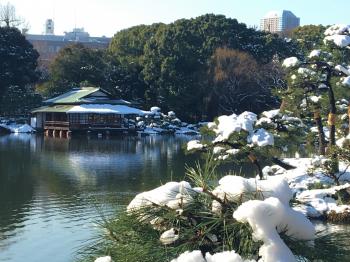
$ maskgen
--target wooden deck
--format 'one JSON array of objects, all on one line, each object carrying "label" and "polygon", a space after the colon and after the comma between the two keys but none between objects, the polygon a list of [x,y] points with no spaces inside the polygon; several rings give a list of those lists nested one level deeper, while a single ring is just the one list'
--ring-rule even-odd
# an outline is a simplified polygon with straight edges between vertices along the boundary
[{"label": "wooden deck", "polygon": [[114,133],[123,133],[127,132],[134,133],[139,130],[137,127],[131,125],[123,124],[122,122],[118,123],[104,123],[106,124],[98,123],[71,123],[67,121],[45,121],[44,126],[44,131],[47,136],[62,137],[69,137],[71,133],[79,133],[83,134],[85,132],[92,132],[109,134]]}]

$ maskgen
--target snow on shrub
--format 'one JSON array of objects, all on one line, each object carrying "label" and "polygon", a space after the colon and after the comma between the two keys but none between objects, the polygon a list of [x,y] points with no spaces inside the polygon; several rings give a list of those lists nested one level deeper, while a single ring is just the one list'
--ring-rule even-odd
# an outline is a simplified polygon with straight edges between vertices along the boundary
[{"label": "snow on shrub", "polygon": [[312,224],[303,214],[292,209],[287,205],[283,204],[279,199],[273,197],[263,200],[251,200],[242,204],[234,213],[233,217],[239,221],[249,223],[253,230],[254,239],[263,241],[264,244],[259,248],[259,254],[264,262],[273,262],[277,261],[292,262],[297,261],[291,251],[286,245],[279,235],[280,232],[284,232],[286,235],[295,239],[306,240],[311,240],[315,238],[315,230]]},{"label": "snow on shrub", "polygon": [[94,262],[112,262],[112,260],[110,256],[103,256],[105,257],[101,257],[97,258]]},{"label": "snow on shrub", "polygon": [[283,62],[282,66],[287,68],[291,67],[295,67],[295,66],[299,65],[300,62],[297,57],[288,57],[290,58],[286,58]]}]

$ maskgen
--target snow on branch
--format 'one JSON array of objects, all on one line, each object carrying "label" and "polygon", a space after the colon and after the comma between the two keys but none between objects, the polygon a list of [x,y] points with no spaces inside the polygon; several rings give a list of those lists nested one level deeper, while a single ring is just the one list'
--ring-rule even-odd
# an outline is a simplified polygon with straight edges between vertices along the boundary
[{"label": "snow on branch", "polygon": [[283,62],[282,66],[287,68],[294,67],[300,64],[300,62],[298,58],[296,57],[288,57],[290,58],[286,58]]},{"label": "snow on branch", "polygon": [[350,25],[337,24],[332,26],[331,26],[326,30],[324,34],[325,34],[324,42],[327,43],[327,41],[333,42],[336,45],[343,48],[344,47],[346,47],[350,45],[350,35],[349,37],[350,31]]},{"label": "snow on branch", "polygon": [[315,229],[311,222],[301,213],[290,208],[288,204],[283,204],[278,198],[270,197],[263,201],[259,200],[251,200],[242,204],[234,213],[232,217],[241,222],[248,222],[253,230],[253,235],[256,240],[260,240],[264,243],[259,250],[259,254],[264,262],[280,261],[291,262],[297,261],[291,251],[279,236],[279,232],[285,232],[286,235],[295,239],[306,240],[311,240],[315,238]]}]

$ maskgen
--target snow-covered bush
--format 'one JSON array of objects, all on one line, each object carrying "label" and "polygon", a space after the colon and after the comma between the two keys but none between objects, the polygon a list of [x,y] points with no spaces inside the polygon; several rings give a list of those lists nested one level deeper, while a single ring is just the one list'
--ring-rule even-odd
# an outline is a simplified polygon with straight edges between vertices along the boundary
[{"label": "snow-covered bush", "polygon": [[288,116],[286,113],[282,114],[277,110],[265,111],[260,118],[254,113],[245,111],[239,115],[234,114],[230,115],[224,115],[220,116],[213,122],[208,123],[204,133],[207,137],[212,137],[207,141],[193,140],[187,143],[187,151],[194,151],[198,150],[205,151],[211,151],[215,155],[215,159],[219,161],[228,161],[243,162],[248,160],[255,165],[261,179],[263,178],[263,174],[259,158],[272,160],[270,150],[277,147],[281,148],[285,146],[287,136],[289,138],[294,134],[298,135],[303,132],[304,126],[302,122],[299,118]]},{"label": "snow-covered bush", "polygon": [[293,194],[286,181],[280,177],[266,177],[266,181],[253,178],[248,179],[237,176],[227,175],[220,179],[216,178],[216,164],[210,158],[205,167],[188,168],[188,181],[176,182],[169,182],[152,190],[138,194],[129,204],[126,212],[122,212],[117,219],[106,222],[105,227],[106,232],[104,236],[107,240],[101,250],[105,250],[107,246],[113,260],[118,261],[122,258],[128,258],[132,261],[171,261],[175,262],[186,261],[296,261],[292,252],[281,238],[280,234],[286,235],[294,241],[305,241],[315,239],[315,229],[308,219],[301,213],[292,209],[289,204]]},{"label": "snow-covered bush", "polygon": [[[306,57],[302,59],[292,57],[284,60],[283,65],[290,73],[290,79],[288,89],[283,94],[283,98],[290,110],[294,110],[307,117],[313,117],[319,137],[319,142],[320,154],[326,154],[327,135],[324,130],[324,126],[328,125],[328,146],[335,147],[339,120],[337,120],[337,114],[346,112],[349,105],[344,103],[336,104],[337,89],[350,85],[348,79],[350,75],[350,66],[346,64],[343,53],[350,44],[349,26],[345,25],[333,25],[325,31],[324,45],[320,49],[314,50]],[[333,173],[337,171],[336,157],[332,165]],[[344,99],[344,96],[338,99]],[[325,104],[326,100],[329,103]]]},{"label": "snow-covered bush", "polygon": [[166,114],[162,113],[159,107],[154,106],[150,108],[150,111],[144,111],[145,115],[136,119],[137,121],[136,125],[140,129],[142,129],[141,133],[145,135],[152,134],[174,134],[195,135],[199,135],[199,129],[200,125],[194,125],[183,122],[178,118],[177,119],[175,111],[170,111]]}]

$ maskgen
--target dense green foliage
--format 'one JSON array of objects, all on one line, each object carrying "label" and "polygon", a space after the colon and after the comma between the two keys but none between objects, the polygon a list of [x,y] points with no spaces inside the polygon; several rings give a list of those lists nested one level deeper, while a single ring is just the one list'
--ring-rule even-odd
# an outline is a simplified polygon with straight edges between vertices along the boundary
[{"label": "dense green foliage", "polygon": [[300,26],[293,30],[291,35],[292,39],[294,39],[299,43],[300,47],[304,54],[308,54],[310,52],[314,49],[318,49],[319,47],[323,45],[324,33],[326,29],[326,27],[322,25],[306,25],[304,26]]},{"label": "dense green foliage", "polygon": [[184,107],[192,119],[205,118],[209,112],[209,108],[214,108],[218,106],[217,102],[213,96],[213,79],[208,72],[212,62],[212,56],[217,48],[222,47],[240,50],[248,53],[261,64],[269,63],[276,53],[283,57],[293,54],[294,48],[293,43],[287,43],[276,35],[266,34],[247,27],[234,19],[230,19],[220,15],[212,15],[208,14],[194,19],[182,19],[159,29],[155,35],[147,43],[144,50],[143,74],[146,82],[149,86],[149,94],[148,99],[166,109],[171,109],[179,112],[180,117],[187,117],[180,114]]},{"label": "dense green foliage", "polygon": [[[82,261],[93,261],[98,256],[110,255],[114,261],[141,261],[158,262],[169,261],[185,251],[192,250],[201,250],[203,254],[207,252],[215,253],[225,250],[235,250],[240,254],[246,257],[256,256],[260,242],[254,242],[252,238],[252,230],[249,225],[235,220],[232,216],[233,211],[241,204],[243,198],[255,198],[254,194],[246,194],[235,202],[226,200],[222,201],[213,195],[212,191],[217,185],[217,177],[216,166],[210,157],[202,168],[198,163],[197,168],[188,168],[188,179],[195,185],[203,187],[203,193],[199,193],[192,190],[184,194],[183,202],[177,210],[154,203],[137,209],[121,212],[117,215],[117,219],[104,219],[101,224],[103,231],[99,237],[81,250]],[[176,241],[165,244],[160,240],[161,233],[171,228],[176,228],[179,233],[179,237]],[[218,199],[222,205],[222,212],[216,213],[212,211],[212,201]],[[191,199],[190,203],[186,202],[187,197]]]},{"label": "dense green foliage", "polygon": [[[168,25],[162,24],[142,25],[123,30],[115,34],[111,42],[109,49],[105,52],[88,49],[78,45],[63,49],[50,67],[50,80],[40,88],[50,95],[61,93],[81,83],[104,87],[117,95],[130,100],[138,100],[146,108],[157,104],[164,110],[175,110],[180,118],[195,120],[210,118],[223,112],[219,106],[220,98],[215,90],[216,85],[212,71],[215,57],[213,55],[218,48],[226,48],[247,53],[260,68],[270,63],[274,57],[283,58],[298,53],[297,45],[293,41],[287,42],[277,36],[249,28],[233,19],[220,15],[207,14],[193,19],[182,19]],[[240,106],[244,109],[248,108],[251,103],[260,103],[254,110],[261,111],[269,102],[276,103],[270,92],[271,84],[265,81],[264,86],[254,85],[240,89],[243,94],[252,93],[270,97],[262,102],[249,99],[243,102],[239,106],[231,107],[230,111],[237,111]]]},{"label": "dense green foliage", "polygon": [[19,31],[18,29],[9,27],[0,27],[0,91],[1,103],[0,110],[2,114],[19,114],[27,112],[28,108],[40,101],[40,97],[34,93],[32,86],[38,79],[37,64],[38,53]]},{"label": "dense green foliage", "polygon": [[50,68],[50,81],[45,83],[41,89],[45,91],[44,94],[49,95],[55,95],[64,93],[72,88],[80,85],[80,83],[85,82],[84,84],[94,85],[94,86],[102,84],[104,80],[104,72],[105,64],[103,51],[86,48],[81,44],[75,44],[62,49],[61,49],[57,57],[51,65]]}]

